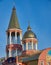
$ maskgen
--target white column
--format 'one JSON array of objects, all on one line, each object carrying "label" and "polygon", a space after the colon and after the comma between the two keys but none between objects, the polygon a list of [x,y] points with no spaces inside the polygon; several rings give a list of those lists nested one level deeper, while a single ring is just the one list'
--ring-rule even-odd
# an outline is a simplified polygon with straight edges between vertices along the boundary
[{"label": "white column", "polygon": [[22,33],[20,33],[20,38],[21,44],[22,46]]},{"label": "white column", "polygon": [[7,60],[8,56],[8,52],[6,50],[6,57],[5,57]]},{"label": "white column", "polygon": [[26,50],[28,50],[28,43],[26,43]]},{"label": "white column", "polygon": [[10,45],[11,43],[11,31],[10,33]]},{"label": "white column", "polygon": [[22,44],[23,50],[24,52],[24,44]]},{"label": "white column", "polygon": [[16,51],[16,56],[18,56],[17,52],[17,48]]},{"label": "white column", "polygon": [[15,40],[17,44],[17,32],[15,32]]},{"label": "white column", "polygon": [[36,44],[36,51],[37,49],[37,42]]},{"label": "white column", "polygon": [[34,44],[32,40],[32,49],[34,49],[33,43]]},{"label": "white column", "polygon": [[11,50],[9,48],[9,57],[13,56],[11,54]]}]

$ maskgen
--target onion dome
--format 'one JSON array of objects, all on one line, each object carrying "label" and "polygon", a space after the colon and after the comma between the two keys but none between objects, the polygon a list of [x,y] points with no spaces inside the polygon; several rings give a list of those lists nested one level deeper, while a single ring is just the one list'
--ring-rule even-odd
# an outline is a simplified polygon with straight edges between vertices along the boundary
[{"label": "onion dome", "polygon": [[27,27],[27,30],[23,36],[23,40],[27,38],[37,38],[35,34],[35,33],[32,32],[30,25]]}]

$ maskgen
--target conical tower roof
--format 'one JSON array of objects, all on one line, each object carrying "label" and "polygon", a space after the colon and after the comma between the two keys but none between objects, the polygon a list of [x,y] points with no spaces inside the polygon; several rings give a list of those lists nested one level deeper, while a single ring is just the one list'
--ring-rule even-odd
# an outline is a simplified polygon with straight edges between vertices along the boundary
[{"label": "conical tower roof", "polygon": [[15,28],[16,29],[20,29],[20,26],[18,20],[16,13],[16,10],[15,5],[13,8],[11,17],[10,22],[8,28],[9,29],[14,29]]}]

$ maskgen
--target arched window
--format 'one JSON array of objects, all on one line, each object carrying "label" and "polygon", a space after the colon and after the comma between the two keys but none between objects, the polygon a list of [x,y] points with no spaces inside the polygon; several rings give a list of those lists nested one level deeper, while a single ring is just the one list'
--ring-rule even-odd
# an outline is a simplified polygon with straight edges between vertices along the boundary
[{"label": "arched window", "polygon": [[35,44],[33,44],[33,49],[35,49]]},{"label": "arched window", "polygon": [[11,43],[10,42],[10,36],[8,32],[7,39],[7,44]]},{"label": "arched window", "polygon": [[17,50],[17,55],[20,56],[22,52],[19,50]]},{"label": "arched window", "polygon": [[44,63],[45,62],[41,61],[41,65],[44,65]]},{"label": "arched window", "polygon": [[12,32],[11,36],[12,38],[11,37],[11,41],[14,45],[16,43],[15,38],[15,32]]},{"label": "arched window", "polygon": [[17,43],[21,44],[20,43],[20,36],[18,36],[17,39]]},{"label": "arched window", "polygon": [[28,46],[28,50],[31,50],[32,49],[32,45],[29,41]]},{"label": "arched window", "polygon": [[16,55],[16,50],[12,50],[12,57],[15,57]]},{"label": "arched window", "polygon": [[20,37],[20,33],[18,31],[17,36],[17,43],[20,44],[21,42]]},{"label": "arched window", "polygon": [[9,57],[9,51],[7,51],[7,57]]}]

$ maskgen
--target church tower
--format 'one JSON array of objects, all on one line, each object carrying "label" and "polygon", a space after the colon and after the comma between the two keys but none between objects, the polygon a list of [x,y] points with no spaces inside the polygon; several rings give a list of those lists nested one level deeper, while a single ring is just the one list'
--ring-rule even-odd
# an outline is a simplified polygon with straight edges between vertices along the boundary
[{"label": "church tower", "polygon": [[7,44],[6,48],[7,58],[9,57],[13,57],[21,55],[22,51],[21,53],[22,49],[22,31],[20,27],[16,13],[16,8],[14,7],[13,6],[11,18],[9,24],[7,31],[6,30],[7,36]]},{"label": "church tower", "polygon": [[28,25],[27,30],[23,36],[23,40],[22,38],[23,42],[23,51],[34,50],[38,50],[37,46],[38,44],[37,38],[35,34],[35,33],[32,32],[30,25]]}]

